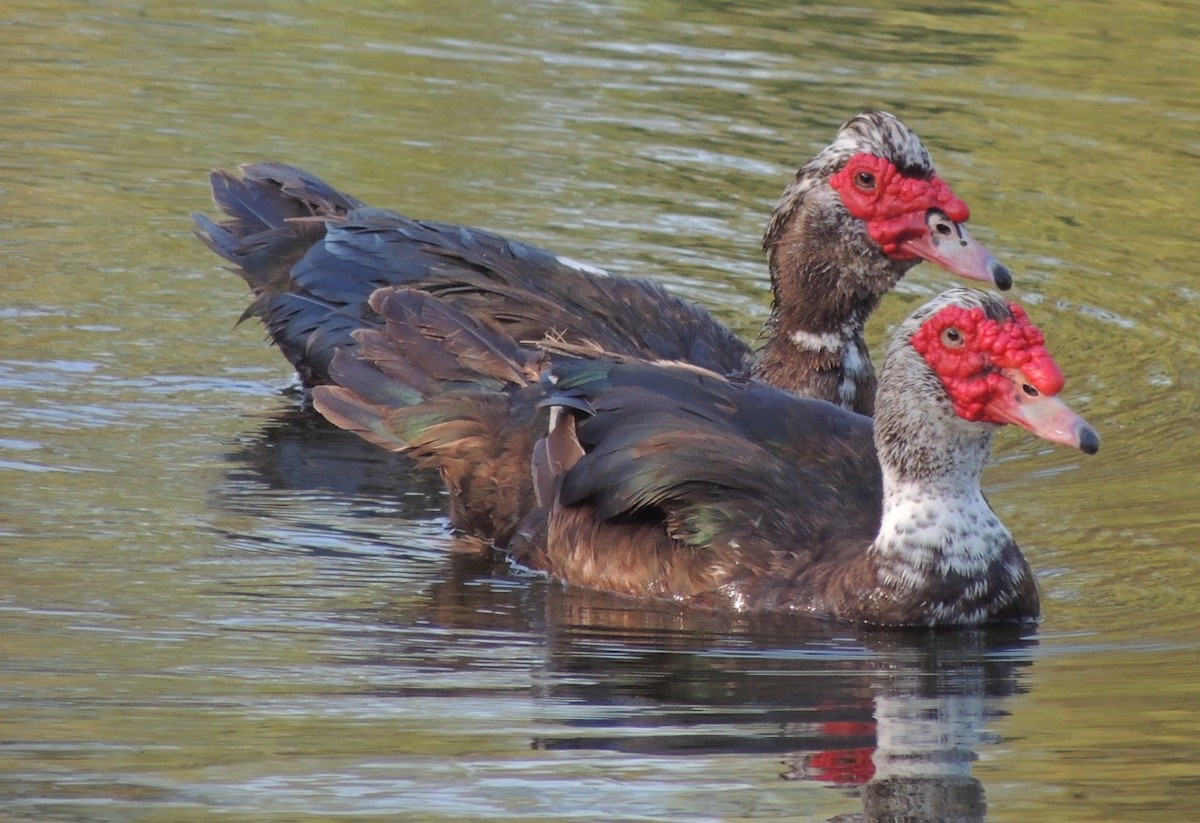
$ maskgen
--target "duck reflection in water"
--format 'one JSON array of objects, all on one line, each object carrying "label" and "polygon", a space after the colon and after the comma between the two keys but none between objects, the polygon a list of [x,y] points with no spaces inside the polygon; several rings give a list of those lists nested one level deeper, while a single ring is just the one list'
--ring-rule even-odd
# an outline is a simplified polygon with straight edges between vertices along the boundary
[{"label": "duck reflection in water", "polygon": [[220,508],[252,515],[269,514],[277,510],[282,493],[293,496],[319,494],[380,500],[389,513],[404,517],[423,518],[439,516],[445,509],[443,484],[435,472],[417,469],[406,456],[381,450],[352,434],[335,427],[310,408],[291,405],[263,419],[254,433],[247,433],[225,457],[227,482],[217,489]]},{"label": "duck reflection in water", "polygon": [[[534,588],[539,598],[531,602],[527,587],[492,592],[498,602],[513,601],[482,616],[464,593],[496,571],[485,558],[457,555],[451,578],[432,587],[431,623],[456,628],[496,628],[496,615],[509,615],[512,628],[544,633],[546,640],[545,674],[534,678],[536,698],[550,710],[544,722],[562,729],[533,738],[533,748],[551,751],[609,751],[651,756],[777,755],[782,779],[817,782],[859,798],[863,811],[833,818],[839,823],[908,821],[965,823],[986,819],[984,786],[971,772],[979,747],[998,740],[987,726],[1008,713],[1008,700],[1024,691],[1022,680],[1037,642],[1032,628],[1015,626],[920,632],[864,629],[793,617],[729,618],[632,602],[606,594],[565,588],[549,580]],[[563,720],[563,707],[579,707],[572,717]]]}]

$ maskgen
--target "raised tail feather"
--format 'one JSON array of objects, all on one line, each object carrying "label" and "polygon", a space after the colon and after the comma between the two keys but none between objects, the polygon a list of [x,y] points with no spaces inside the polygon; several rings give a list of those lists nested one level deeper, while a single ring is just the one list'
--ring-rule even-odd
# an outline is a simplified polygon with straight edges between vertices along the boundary
[{"label": "raised tail feather", "polygon": [[366,207],[362,202],[333,188],[318,178],[300,169],[282,164],[270,162],[241,166],[242,178],[220,169],[209,175],[215,205],[231,218],[220,227],[239,241],[269,229],[279,229],[291,220],[308,217],[333,218],[345,216],[348,212]]},{"label": "raised tail feather", "polygon": [[299,169],[274,163],[241,166],[242,178],[220,169],[209,175],[213,201],[229,219],[217,224],[200,214],[193,215],[199,237],[214,252],[235,265],[256,296],[284,281],[290,269],[325,232],[322,220],[343,217],[349,212],[363,207],[362,203]]},{"label": "raised tail feather", "polygon": [[360,308],[374,285],[363,283],[355,300],[332,300],[316,291],[296,288],[294,270],[326,235],[326,220],[344,218],[349,212],[363,208],[363,204],[302,170],[276,163],[241,166],[242,178],[225,171],[214,171],[209,178],[214,202],[228,218],[218,224],[199,214],[193,215],[197,236],[213,251],[235,266],[233,270],[245,280],[255,297],[238,321],[254,316],[263,319],[269,334],[308,387],[325,382],[334,351],[352,342],[350,332],[367,324]]}]

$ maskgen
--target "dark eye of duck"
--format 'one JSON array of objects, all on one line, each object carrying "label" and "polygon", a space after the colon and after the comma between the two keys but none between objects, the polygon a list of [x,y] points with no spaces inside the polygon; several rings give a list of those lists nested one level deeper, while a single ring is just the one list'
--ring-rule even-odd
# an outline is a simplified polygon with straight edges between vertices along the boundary
[{"label": "dark eye of duck", "polygon": [[876,185],[876,179],[875,175],[867,171],[860,171],[855,174],[854,179],[855,185],[860,189],[864,191],[872,191]]},{"label": "dark eye of duck", "polygon": [[941,334],[941,341],[946,348],[958,348],[962,346],[964,342],[964,338],[962,332],[955,327],[951,326],[943,330]]}]

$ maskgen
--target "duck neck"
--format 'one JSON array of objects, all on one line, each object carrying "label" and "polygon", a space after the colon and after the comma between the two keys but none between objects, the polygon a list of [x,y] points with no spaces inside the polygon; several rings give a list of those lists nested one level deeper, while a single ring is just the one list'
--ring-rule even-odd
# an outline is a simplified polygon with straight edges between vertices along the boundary
[{"label": "duck neck", "polygon": [[[766,332],[767,339],[754,366],[754,375],[765,382],[793,393],[820,398],[867,415],[873,411],[876,379],[863,333],[866,319],[878,301],[846,306],[830,306],[829,295],[813,296],[789,284],[783,288],[775,287],[775,305]],[[794,295],[780,297],[781,292],[795,291]]]},{"label": "duck neck", "polygon": [[755,376],[778,387],[802,395],[816,397],[865,414],[873,412],[876,380],[863,334],[865,322],[882,297],[914,263],[890,260],[864,238],[858,238],[843,211],[819,206],[815,192],[811,192],[786,215],[773,220],[764,244],[768,256],[773,296],[772,314],[764,333],[767,338],[754,368]]},{"label": "duck neck", "polygon": [[980,476],[990,453],[990,427],[963,421],[946,408],[922,403],[896,404],[884,375],[876,414],[875,437],[883,472],[883,511],[880,530],[869,552],[880,583],[894,601],[921,609],[914,622],[975,623],[1016,612],[1016,618],[1036,615],[1036,592],[1028,566],[1012,537],[986,502],[980,487]]},{"label": "duck neck", "polygon": [[887,582],[904,587],[929,585],[948,577],[972,579],[987,575],[994,564],[1004,558],[1013,542],[1012,537],[988,505],[979,487],[977,478],[945,476],[934,481],[929,478],[901,480],[885,470],[883,512],[880,530],[872,546],[878,560],[881,573]]}]

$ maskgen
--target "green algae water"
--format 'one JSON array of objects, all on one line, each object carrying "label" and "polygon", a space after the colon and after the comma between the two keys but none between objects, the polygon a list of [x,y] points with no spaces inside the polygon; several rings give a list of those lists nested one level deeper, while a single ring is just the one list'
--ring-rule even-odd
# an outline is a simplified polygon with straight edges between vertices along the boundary
[{"label": "green algae water", "polygon": [[[1200,563],[1196,561],[1200,279],[1195,261],[1200,147],[1200,18],[1187,3],[960,3],[947,12],[922,3],[526,2],[188,3],[15,1],[0,25],[0,813],[8,821],[657,820],[881,820],[905,792],[953,821],[1182,821],[1200,810]],[[1066,399],[1102,432],[1103,450],[1090,458],[1005,430],[984,489],[1039,574],[1045,617],[1036,631],[873,635],[847,627],[720,620],[575,592],[466,552],[447,531],[437,481],[299,412],[287,366],[252,323],[234,327],[248,294],[191,235],[189,212],[208,212],[207,171],[268,158],[302,166],[371,204],[487,228],[623,274],[655,277],[752,338],[769,309],[760,237],[774,200],[793,173],[849,116],[869,107],[893,110],[922,136],[946,181],[972,206],[972,231],[1014,271],[1015,289],[1067,374]],[[888,297],[869,328],[877,358],[889,328],[951,279],[923,265]]]}]

